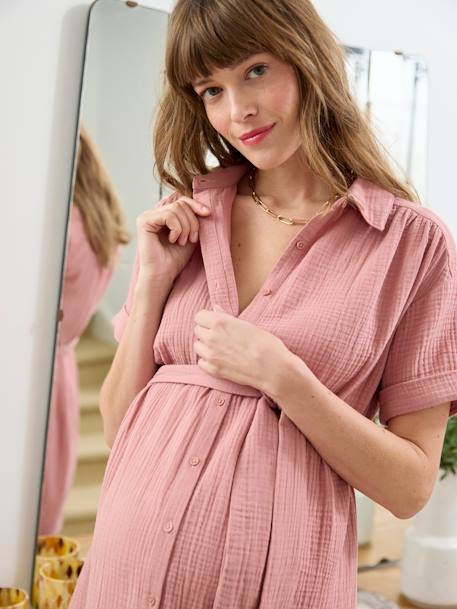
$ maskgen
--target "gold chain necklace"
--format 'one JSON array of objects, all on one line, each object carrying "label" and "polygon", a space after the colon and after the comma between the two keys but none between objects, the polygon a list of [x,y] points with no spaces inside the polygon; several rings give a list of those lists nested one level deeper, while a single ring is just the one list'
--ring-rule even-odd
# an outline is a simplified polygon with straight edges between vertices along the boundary
[{"label": "gold chain necklace", "polygon": [[[260,198],[255,191],[254,177],[256,171],[256,167],[254,167],[249,174],[249,184],[252,192],[251,193],[253,199],[255,203],[261,207],[264,211],[277,219],[282,222],[288,224],[307,224],[313,218],[318,215],[320,215],[328,210],[324,209],[330,205],[330,199],[325,202],[322,207],[321,210],[308,219],[295,219],[284,216],[279,214],[279,215],[274,212],[267,206],[263,202]],[[336,193],[333,198],[335,199],[339,196]]]}]

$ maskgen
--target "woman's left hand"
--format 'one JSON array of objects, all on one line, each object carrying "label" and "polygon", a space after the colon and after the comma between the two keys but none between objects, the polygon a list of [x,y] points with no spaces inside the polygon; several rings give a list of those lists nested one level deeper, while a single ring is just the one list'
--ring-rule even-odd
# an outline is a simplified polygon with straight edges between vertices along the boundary
[{"label": "woman's left hand", "polygon": [[194,350],[200,358],[197,364],[204,370],[215,377],[227,379],[240,384],[252,386],[269,395],[273,394],[282,369],[287,359],[292,354],[278,337],[246,321],[233,316],[216,304],[213,311],[204,309],[198,311],[194,318],[196,323],[194,332],[197,339],[194,343]]}]

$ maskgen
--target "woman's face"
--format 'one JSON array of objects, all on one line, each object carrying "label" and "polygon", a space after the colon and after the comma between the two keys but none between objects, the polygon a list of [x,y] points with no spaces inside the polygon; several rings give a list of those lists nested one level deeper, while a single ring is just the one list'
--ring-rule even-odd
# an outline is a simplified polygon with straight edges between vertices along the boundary
[{"label": "woman's face", "polygon": [[[193,88],[202,99],[209,122],[231,145],[237,149],[254,165],[260,169],[270,169],[281,165],[295,153],[301,144],[299,129],[299,92],[297,78],[293,67],[269,53],[260,53],[251,56],[235,67],[215,70],[208,79],[201,81],[197,79],[193,82]],[[262,129],[273,125],[272,129],[260,139],[244,140],[239,138],[252,130]]]}]

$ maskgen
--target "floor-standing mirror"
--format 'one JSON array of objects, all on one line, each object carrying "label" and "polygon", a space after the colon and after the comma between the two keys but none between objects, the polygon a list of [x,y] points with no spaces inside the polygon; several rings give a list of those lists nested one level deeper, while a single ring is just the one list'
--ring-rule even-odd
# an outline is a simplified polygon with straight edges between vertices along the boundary
[{"label": "floor-standing mirror", "polygon": [[163,83],[165,41],[168,13],[129,2],[114,0],[98,0],[91,7],[89,16],[78,129],[76,136],[72,187],[70,208],[63,282],[49,416],[37,535],[58,535],[81,538],[80,556],[84,556],[94,524],[101,482],[109,453],[104,437],[102,421],[98,405],[98,392],[111,363],[116,346],[112,336],[111,318],[122,305],[135,251],[135,218],[143,210],[154,205],[161,195],[161,188],[154,176],[151,137],[155,110]]},{"label": "floor-standing mirror", "polygon": [[[168,13],[119,0],[99,0],[92,5],[89,21],[71,197],[70,208],[60,319],[53,376],[40,514],[37,535],[59,535],[78,539],[79,557],[83,559],[89,547],[95,520],[100,487],[109,453],[104,437],[98,402],[98,393],[117,347],[110,321],[124,301],[135,253],[135,217],[148,207],[153,207],[164,193],[154,176],[151,135],[155,112],[163,82],[163,61]],[[428,98],[427,68],[420,57],[396,51],[377,51],[346,46],[347,67],[356,98],[391,156],[393,165],[416,189],[422,200],[426,200],[426,150]]]}]

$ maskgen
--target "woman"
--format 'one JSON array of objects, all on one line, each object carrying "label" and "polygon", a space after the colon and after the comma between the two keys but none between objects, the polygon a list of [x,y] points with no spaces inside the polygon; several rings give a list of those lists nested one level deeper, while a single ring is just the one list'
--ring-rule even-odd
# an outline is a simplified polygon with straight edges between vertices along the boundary
[{"label": "woman", "polygon": [[[357,546],[354,486],[404,519],[423,507],[434,484],[447,416],[457,413],[456,247],[447,228],[438,216],[416,202],[408,187],[394,175],[349,92],[341,49],[310,3],[304,0],[178,0],[170,18],[166,52],[167,85],[155,128],[155,156],[161,179],[175,190],[137,218],[138,250],[126,303],[113,321],[119,347],[100,395],[106,438],[112,449],[105,475],[92,543],[70,609],[107,607],[220,608],[356,609]],[[209,173],[204,160],[210,151],[221,165]],[[371,421],[378,409],[384,428]],[[264,135],[249,137],[260,128]]]},{"label": "woman", "polygon": [[82,125],[80,131],[73,202],[70,221],[68,244],[61,302],[62,316],[59,326],[55,360],[40,510],[39,535],[55,535],[61,533],[64,520],[64,507],[73,482],[77,464],[77,452],[80,428],[80,392],[75,347],[105,293],[120,253],[121,244],[130,242],[130,235],[126,228],[122,207],[96,144],[86,127]]}]

